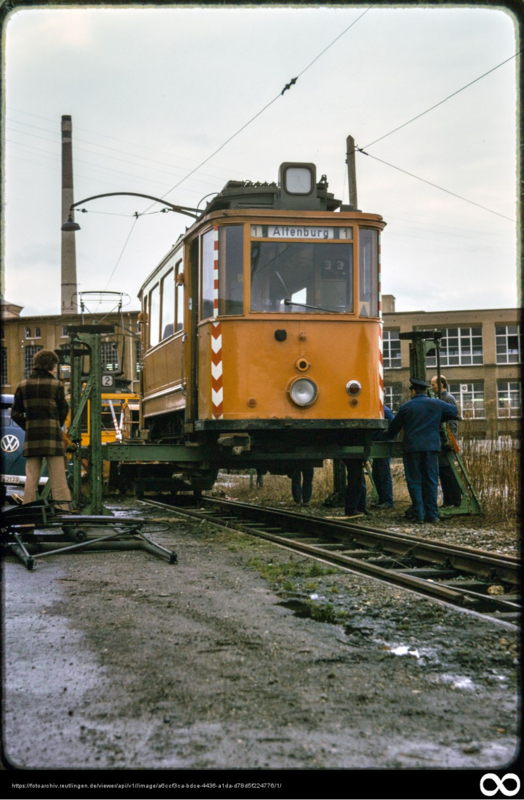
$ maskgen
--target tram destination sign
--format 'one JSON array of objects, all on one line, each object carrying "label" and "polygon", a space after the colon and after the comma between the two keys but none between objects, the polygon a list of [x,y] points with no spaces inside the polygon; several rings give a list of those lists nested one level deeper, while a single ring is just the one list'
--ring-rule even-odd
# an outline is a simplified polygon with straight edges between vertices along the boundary
[{"label": "tram destination sign", "polygon": [[328,227],[320,226],[290,225],[251,225],[251,237],[277,239],[303,239],[316,241],[321,240],[343,239],[347,240],[353,238],[353,229],[350,227]]}]

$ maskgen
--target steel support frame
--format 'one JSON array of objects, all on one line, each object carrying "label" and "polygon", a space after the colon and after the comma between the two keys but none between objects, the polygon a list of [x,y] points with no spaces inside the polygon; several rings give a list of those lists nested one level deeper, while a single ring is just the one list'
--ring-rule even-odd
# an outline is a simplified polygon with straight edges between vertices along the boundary
[{"label": "steel support frame", "polygon": [[[102,423],[101,381],[102,375],[101,336],[114,331],[113,326],[100,325],[69,326],[71,369],[71,424],[69,430],[70,437],[76,446],[76,452],[73,461],[73,483],[72,496],[75,507],[83,509],[83,513],[92,515],[109,514],[103,504],[103,468],[101,435]],[[86,508],[82,496],[81,473],[81,458],[83,451],[81,444],[81,423],[82,413],[89,399],[90,400],[88,461],[90,492],[90,498]],[[85,387],[82,391],[82,359],[87,355],[90,361],[89,376]]]}]

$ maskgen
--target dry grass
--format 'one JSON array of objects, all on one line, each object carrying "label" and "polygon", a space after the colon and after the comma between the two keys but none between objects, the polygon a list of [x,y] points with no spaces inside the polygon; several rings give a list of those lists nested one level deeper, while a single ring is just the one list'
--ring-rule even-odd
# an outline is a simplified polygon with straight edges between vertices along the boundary
[{"label": "dry grass", "polygon": [[[521,464],[520,441],[504,436],[493,438],[479,439],[472,436],[467,419],[461,424],[459,445],[461,456],[482,506],[484,516],[492,521],[517,522],[520,511]],[[490,431],[488,419],[488,436]]]}]

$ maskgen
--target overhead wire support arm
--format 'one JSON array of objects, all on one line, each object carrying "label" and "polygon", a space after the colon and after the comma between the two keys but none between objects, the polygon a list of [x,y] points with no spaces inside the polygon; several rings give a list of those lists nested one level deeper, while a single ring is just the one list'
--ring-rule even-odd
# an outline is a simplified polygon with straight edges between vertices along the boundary
[{"label": "overhead wire support arm", "polygon": [[[72,215],[74,208],[92,200],[114,196],[129,196],[140,197],[162,203],[171,210],[191,217],[197,219],[201,216],[201,212],[194,208],[190,207],[175,205],[165,200],[141,193],[129,192],[114,192],[97,195],[87,198],[72,204],[69,209],[69,214],[67,222],[62,225],[62,231],[72,231],[79,230],[80,226],[73,221]],[[139,215],[138,212],[135,212],[136,219]]]}]

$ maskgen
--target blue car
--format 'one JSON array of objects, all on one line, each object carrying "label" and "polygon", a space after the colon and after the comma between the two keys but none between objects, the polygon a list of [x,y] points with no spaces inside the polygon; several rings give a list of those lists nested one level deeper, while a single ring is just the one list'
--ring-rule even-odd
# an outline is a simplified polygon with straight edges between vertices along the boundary
[{"label": "blue car", "polygon": [[[1,470],[0,481],[4,488],[11,486],[25,486],[25,459],[23,455],[23,447],[26,433],[11,418],[11,407],[14,399],[14,395],[1,394],[1,437],[0,441],[1,463]],[[46,470],[43,476],[38,483],[42,485],[48,481]]]}]

